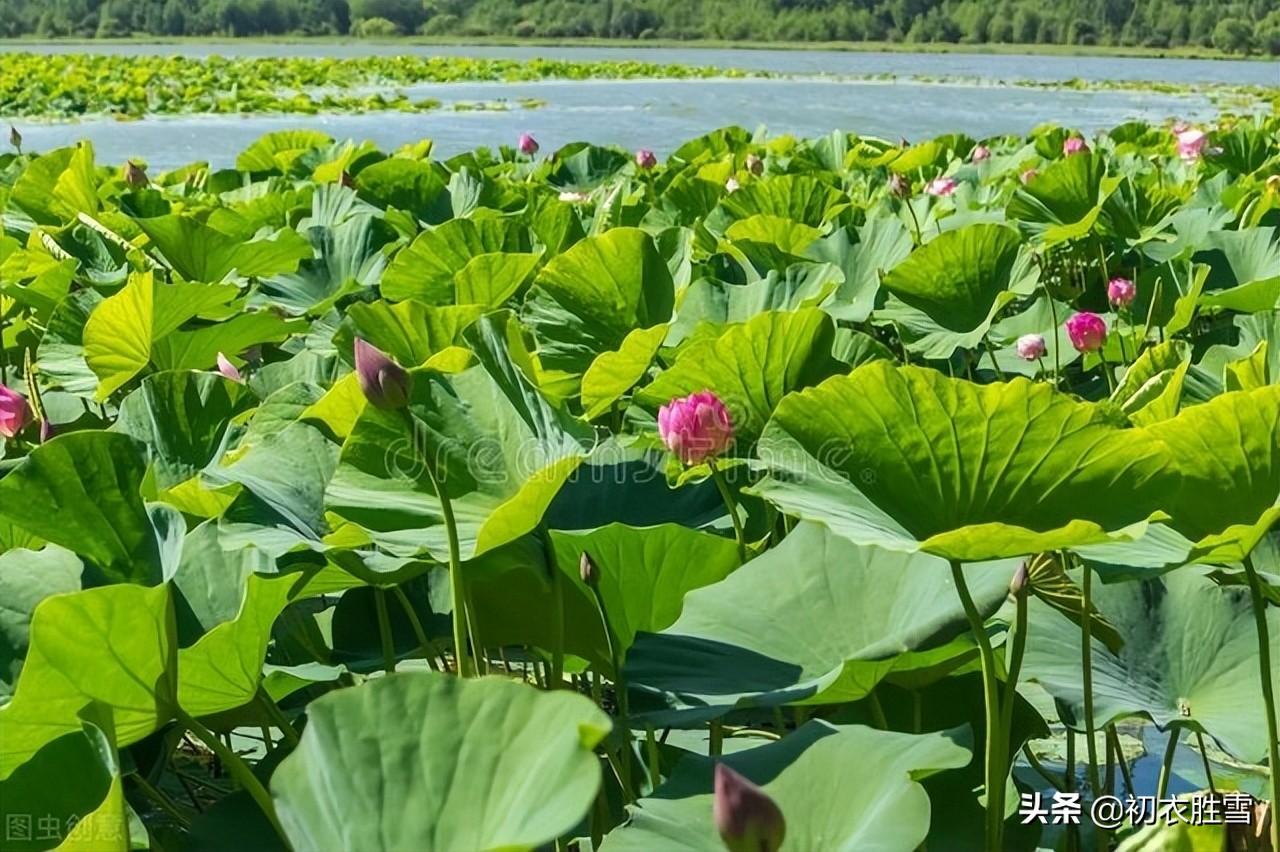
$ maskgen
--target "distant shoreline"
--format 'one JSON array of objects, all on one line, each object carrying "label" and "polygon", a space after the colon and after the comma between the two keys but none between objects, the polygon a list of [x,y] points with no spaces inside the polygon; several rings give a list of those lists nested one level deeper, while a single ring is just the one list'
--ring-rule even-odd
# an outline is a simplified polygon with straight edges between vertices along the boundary
[{"label": "distant shoreline", "polygon": [[20,37],[0,40],[2,46],[76,45],[92,46],[211,44],[257,43],[262,44],[315,44],[507,47],[614,48],[624,49],[653,48],[865,52],[920,54],[1002,55],[1163,59],[1226,60],[1276,63],[1280,69],[1280,58],[1260,54],[1238,55],[1204,47],[1152,48],[1137,46],[985,43],[981,44],[876,42],[795,42],[651,39],[563,38],[519,38],[507,36],[454,37],[413,35],[388,38],[362,38],[330,36],[169,37],[147,36],[105,39]]}]

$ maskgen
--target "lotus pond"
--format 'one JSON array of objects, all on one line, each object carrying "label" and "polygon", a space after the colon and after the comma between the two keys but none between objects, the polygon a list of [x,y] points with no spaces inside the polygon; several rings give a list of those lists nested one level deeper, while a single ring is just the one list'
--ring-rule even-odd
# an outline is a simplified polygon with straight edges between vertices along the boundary
[{"label": "lotus pond", "polygon": [[579,143],[541,152],[533,137],[437,159],[428,140],[390,152],[308,131],[270,133],[221,170],[199,163],[164,173],[97,161],[91,144],[0,158],[0,799],[7,849],[593,850],[1275,849],[1280,569],[1280,119],[1274,114],[1198,127],[1129,123],[1089,137],[1057,126],[979,141],[956,133],[911,145],[840,132],[805,140],[724,128],[682,144],[668,157]]}]

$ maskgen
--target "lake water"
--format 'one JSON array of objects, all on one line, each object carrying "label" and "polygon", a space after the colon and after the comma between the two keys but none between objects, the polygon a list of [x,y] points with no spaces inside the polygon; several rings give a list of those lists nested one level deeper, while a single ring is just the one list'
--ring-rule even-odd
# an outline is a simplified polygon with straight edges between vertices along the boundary
[{"label": "lake water", "polygon": [[[130,123],[107,119],[62,123],[15,122],[32,149],[43,150],[89,137],[103,163],[139,156],[160,169],[198,160],[229,166],[237,153],[266,131],[299,127],[319,128],[339,139],[370,139],[385,150],[426,137],[435,139],[438,154],[445,156],[481,145],[510,144],[521,131],[534,132],[546,151],[581,139],[667,153],[684,140],[729,123],[810,137],[838,129],[891,138],[923,138],[959,130],[978,137],[1026,131],[1049,120],[1091,132],[1132,118],[1206,120],[1216,112],[1207,97],[1130,91],[1054,91],[1009,86],[1015,80],[1055,81],[1072,79],[1280,85],[1280,63],[1136,58],[663,48],[436,46],[337,42],[293,43],[231,42],[175,45],[35,45],[28,43],[0,45],[0,50],[244,56],[350,56],[399,53],[527,58],[538,56],[583,60],[628,59],[762,70],[798,75],[893,75],[958,78],[952,83],[807,79],[573,81],[424,85],[405,88],[414,97],[436,97],[447,104],[437,112],[302,116],[202,116],[154,118]],[[447,107],[452,101],[511,100],[511,110],[456,112]],[[521,97],[546,101],[542,108],[527,111],[514,102]]]}]

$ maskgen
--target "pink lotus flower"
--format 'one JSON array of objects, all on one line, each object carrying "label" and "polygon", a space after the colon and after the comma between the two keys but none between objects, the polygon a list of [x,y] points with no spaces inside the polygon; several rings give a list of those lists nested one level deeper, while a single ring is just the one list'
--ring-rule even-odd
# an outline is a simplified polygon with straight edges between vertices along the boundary
[{"label": "pink lotus flower", "polygon": [[409,398],[411,379],[408,373],[385,353],[361,338],[356,338],[354,345],[355,370],[360,388],[369,403],[380,409],[396,409],[406,407]]},{"label": "pink lotus flower", "polygon": [[1179,120],[1173,124],[1172,129],[1173,134],[1177,135],[1190,129],[1191,125],[1184,121]]},{"label": "pink lotus flower", "polygon": [[991,153],[990,149],[983,145],[979,144],[971,151],[971,162],[977,163],[987,160],[991,157]]},{"label": "pink lotus flower", "polygon": [[953,195],[959,184],[953,179],[949,177],[939,177],[929,183],[925,188],[925,192],[930,195],[942,197]]},{"label": "pink lotus flower", "polygon": [[32,420],[32,413],[25,397],[21,393],[0,384],[0,437],[13,438]]},{"label": "pink lotus flower", "polygon": [[243,382],[243,377],[240,370],[226,357],[224,353],[219,352],[216,359],[217,367],[217,372],[233,382]]},{"label": "pink lotus flower", "polygon": [[758,176],[762,174],[764,170],[764,163],[762,159],[755,154],[748,154],[745,160],[745,165],[748,171],[753,175]]},{"label": "pink lotus flower", "polygon": [[1134,300],[1137,292],[1135,283],[1129,279],[1121,277],[1115,277],[1109,281],[1107,289],[1108,299],[1113,306],[1121,308],[1128,307]]},{"label": "pink lotus flower", "polygon": [[539,145],[533,135],[527,132],[521,134],[518,138],[517,143],[517,147],[520,153],[530,157],[537,153],[539,149]]},{"label": "pink lotus flower", "polygon": [[737,179],[733,177],[729,177],[724,186],[727,193],[732,193],[741,188],[741,185]]},{"label": "pink lotus flower", "polygon": [[642,148],[636,151],[635,156],[635,162],[638,168],[645,170],[650,170],[656,167],[658,161],[656,156],[652,150]]},{"label": "pink lotus flower", "polygon": [[1038,334],[1026,334],[1017,339],[1015,346],[1018,357],[1028,361],[1034,361],[1040,359],[1046,354],[1047,348],[1045,338]]},{"label": "pink lotus flower", "polygon": [[1190,162],[1201,158],[1206,151],[1209,139],[1208,135],[1200,129],[1188,128],[1176,134],[1176,146],[1179,157],[1185,161]]},{"label": "pink lotus flower", "polygon": [[660,408],[658,414],[659,435],[669,450],[686,464],[698,464],[723,453],[733,441],[734,429],[729,412],[723,402],[711,391],[705,390],[683,398],[674,399]]},{"label": "pink lotus flower", "polygon": [[1080,312],[1069,318],[1066,323],[1066,330],[1074,348],[1081,353],[1097,351],[1102,347],[1106,339],[1108,332],[1107,326],[1104,319],[1096,314],[1089,312]]},{"label": "pink lotus flower", "polygon": [[1038,176],[1038,172],[1035,168],[1030,168],[1021,173],[1020,178],[1021,183],[1024,185],[1028,184]]},{"label": "pink lotus flower", "polygon": [[1080,153],[1086,153],[1090,151],[1089,147],[1083,138],[1074,136],[1066,139],[1063,144],[1063,153],[1068,156]]},{"label": "pink lotus flower", "polygon": [[716,763],[714,778],[713,819],[728,852],[776,852],[782,845],[786,832],[785,820],[779,806],[761,788],[723,763]]}]

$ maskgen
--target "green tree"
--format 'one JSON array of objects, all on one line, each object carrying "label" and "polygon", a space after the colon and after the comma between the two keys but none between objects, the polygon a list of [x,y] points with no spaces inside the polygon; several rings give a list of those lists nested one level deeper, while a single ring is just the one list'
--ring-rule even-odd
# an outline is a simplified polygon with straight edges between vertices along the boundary
[{"label": "green tree", "polygon": [[1239,18],[1229,17],[1221,20],[1213,30],[1213,45],[1220,50],[1230,53],[1246,53],[1250,50],[1252,41],[1252,30],[1248,23]]}]

